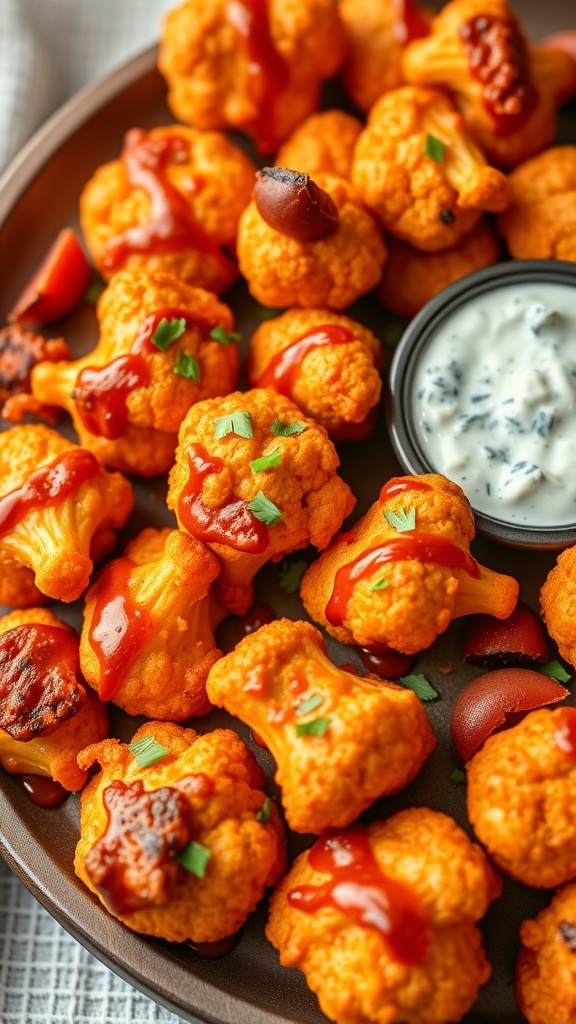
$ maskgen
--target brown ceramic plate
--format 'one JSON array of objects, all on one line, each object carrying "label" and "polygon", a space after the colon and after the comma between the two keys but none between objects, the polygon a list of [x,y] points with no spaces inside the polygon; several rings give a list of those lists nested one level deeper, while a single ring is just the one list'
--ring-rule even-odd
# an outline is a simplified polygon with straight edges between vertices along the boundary
[{"label": "brown ceramic plate", "polygon": [[[72,866],[78,826],[78,798],[72,795],[61,807],[44,811],[26,800],[17,779],[0,771],[0,852],[24,883],[63,926],[118,974],[187,1020],[247,1024],[321,1024],[325,1020],[299,972],[280,968],[276,952],[264,939],[265,904],[250,918],[235,948],[221,960],[202,960],[187,947],[139,937],[112,918],[75,877]],[[155,50],[150,50],[80,93],[39,131],[0,181],[0,323],[61,226],[77,224],[78,193],[97,165],[117,156],[125,130],[135,125],[149,127],[169,122],[163,82],[155,70]],[[449,778],[459,763],[449,744],[448,727],[451,701],[464,683],[479,673],[462,662],[462,623],[457,622],[432,649],[420,655],[414,671],[425,672],[442,697],[426,707],[440,744],[416,781],[398,796],[375,804],[363,818],[367,821],[388,815],[403,806],[427,806],[451,813],[467,830],[463,786],[454,785]],[[512,979],[520,920],[538,911],[550,897],[507,880],[502,898],[492,907],[482,927],[493,976],[466,1020],[469,1024],[518,1024],[522,1020],[513,998]],[[383,481],[398,471],[382,420],[369,442],[341,446],[342,472],[359,498],[355,515],[361,515],[376,497]],[[537,609],[539,588],[554,560],[550,553],[523,554],[478,540],[473,551],[484,563],[521,579],[523,599]],[[517,0],[518,13],[525,19],[533,38],[565,28],[576,29],[573,0],[542,5],[538,0]],[[165,481],[136,483],[137,508],[121,543],[145,525],[173,525],[173,519],[164,506]],[[279,586],[279,567],[267,566],[257,579],[257,601],[267,603],[278,616],[303,617],[300,598],[284,594]],[[90,349],[97,341],[93,307],[85,306],[49,333],[55,337],[61,330],[78,354]],[[241,284],[227,297],[246,336],[258,320],[257,307]],[[376,302],[369,299],[358,304],[355,314],[382,334],[388,321]],[[219,711],[199,721],[201,732],[224,723],[233,725],[251,745],[247,730]],[[114,720],[115,733],[127,739],[139,723],[118,712]],[[576,109],[563,113],[562,139],[576,142]],[[336,663],[357,660],[356,652],[330,640],[329,649]],[[264,751],[253,747],[269,778],[269,792],[275,793],[272,761]],[[304,837],[290,836],[291,856],[309,844]],[[63,614],[73,625],[80,623],[80,608],[67,606]]]}]

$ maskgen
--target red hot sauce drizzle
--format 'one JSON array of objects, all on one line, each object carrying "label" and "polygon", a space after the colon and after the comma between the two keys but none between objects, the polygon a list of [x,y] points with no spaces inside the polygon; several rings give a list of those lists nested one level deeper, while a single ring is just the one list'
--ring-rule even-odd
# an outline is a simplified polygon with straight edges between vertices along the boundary
[{"label": "red hot sauce drizzle", "polygon": [[459,33],[471,74],[482,84],[482,100],[493,120],[495,133],[499,135],[506,135],[520,128],[537,103],[538,94],[531,80],[526,46],[518,28],[512,20],[486,15],[478,15],[462,24]]},{"label": "red hot sauce drizzle", "polygon": [[576,761],[576,708],[566,707],[555,713],[556,720],[559,721],[559,725],[554,734],[555,742],[570,760]]},{"label": "red hot sauce drizzle", "polygon": [[416,0],[392,0],[392,4],[397,20],[394,27],[394,32],[398,43],[404,46],[413,40],[427,36],[430,31],[429,24],[421,14]]},{"label": "red hot sauce drizzle", "polygon": [[112,700],[117,693],[133,660],[148,637],[152,628],[151,618],[147,610],[139,605],[132,597],[128,586],[130,574],[136,564],[127,558],[121,558],[109,563],[96,584],[96,602],[89,631],[89,643],[97,658],[100,666],[99,683],[99,695],[102,701]]},{"label": "red hot sauce drizzle", "polygon": [[308,353],[322,347],[346,344],[354,340],[354,336],[350,330],[339,325],[322,325],[294,341],[274,356],[264,372],[255,383],[254,387],[259,388],[272,387],[280,394],[290,397],[299,374],[302,361]]},{"label": "red hot sauce drizzle", "polygon": [[310,913],[322,908],[335,908],[352,920],[358,926],[376,931],[383,939],[393,959],[408,966],[415,966],[422,962],[428,947],[428,930],[426,918],[418,896],[409,885],[389,877],[380,870],[370,844],[367,830],[361,826],[355,826],[341,833],[330,833],[318,841],[309,852],[309,865],[315,871],[332,876],[330,880],[318,885],[305,885],[288,892],[288,902],[299,910]]},{"label": "red hot sauce drizzle", "polygon": [[407,478],[401,477],[393,477],[381,489],[379,497],[379,501],[383,504],[400,494],[412,491],[417,491],[424,492],[432,490],[431,485],[424,481],[416,479],[412,477]]},{"label": "red hot sauce drizzle", "polygon": [[100,474],[101,468],[96,458],[91,452],[78,448],[63,453],[51,462],[41,467],[30,475],[24,484],[0,498],[0,537],[16,526],[28,512],[55,506],[75,493],[82,485]]}]

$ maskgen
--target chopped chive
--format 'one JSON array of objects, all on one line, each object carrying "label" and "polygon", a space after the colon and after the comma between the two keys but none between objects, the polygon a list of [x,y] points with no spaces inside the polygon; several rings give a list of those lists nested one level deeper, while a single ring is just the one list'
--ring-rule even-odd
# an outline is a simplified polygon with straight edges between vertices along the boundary
[{"label": "chopped chive", "polygon": [[197,358],[189,353],[185,352],[180,352],[175,366],[173,372],[177,375],[197,383],[200,379],[200,367]]},{"label": "chopped chive", "polygon": [[253,472],[258,473],[277,466],[281,464],[281,454],[279,450],[276,450],[268,455],[252,461],[249,463]]},{"label": "chopped chive", "polygon": [[291,423],[283,423],[280,419],[276,418],[272,424],[271,431],[275,436],[286,437],[299,434],[308,429],[308,425],[300,421],[295,421]]},{"label": "chopped chive", "polygon": [[446,144],[434,136],[428,133],[426,136],[423,153],[437,163],[442,163],[444,159]]},{"label": "chopped chive", "polygon": [[322,736],[327,730],[331,720],[329,717],[320,717],[307,722],[300,722],[295,724],[296,734],[299,736],[308,736],[306,735]]},{"label": "chopped chive", "polygon": [[106,286],[104,282],[100,280],[97,280],[90,283],[84,295],[84,302],[91,304],[95,304],[102,294]]},{"label": "chopped chive", "polygon": [[212,854],[209,849],[192,840],[185,848],[180,855],[176,857],[176,861],[190,873],[201,879],[205,877],[207,866]]},{"label": "chopped chive", "polygon": [[209,332],[209,336],[220,344],[225,346],[242,341],[242,335],[237,332],[227,332],[223,325],[218,325]]},{"label": "chopped chive", "polygon": [[465,773],[461,769],[457,768],[453,771],[450,777],[451,782],[457,784],[464,783],[466,779]]},{"label": "chopped chive", "polygon": [[416,511],[414,507],[407,510],[402,508],[395,512],[384,511],[384,515],[388,523],[399,532],[411,531],[415,529],[416,521]]},{"label": "chopped chive", "polygon": [[264,523],[268,526],[273,526],[277,525],[282,521],[283,517],[282,511],[259,490],[253,500],[246,506],[258,520]]},{"label": "chopped chive", "polygon": [[423,674],[412,674],[400,678],[399,682],[407,688],[411,690],[423,701],[434,700],[440,695],[432,686]]},{"label": "chopped chive", "polygon": [[322,704],[324,700],[323,696],[319,694],[315,694],[300,704],[296,709],[296,715],[300,717],[305,715],[314,710]]},{"label": "chopped chive", "polygon": [[539,671],[561,683],[568,682],[571,678],[559,661],[553,660],[539,667]]},{"label": "chopped chive", "polygon": [[162,318],[159,323],[151,339],[151,343],[158,349],[163,352],[167,350],[186,330],[186,318],[171,318],[173,319]]},{"label": "chopped chive", "polygon": [[140,767],[144,768],[152,766],[164,758],[169,752],[169,750],[157,742],[154,736],[147,735],[129,744],[128,747]]},{"label": "chopped chive", "polygon": [[252,438],[253,434],[250,412],[244,411],[239,411],[228,415],[216,418],[215,425],[215,439],[219,440],[231,434],[247,439]]},{"label": "chopped chive", "polygon": [[264,823],[268,822],[271,816],[271,811],[272,803],[269,797],[266,796],[264,801],[260,809],[256,813],[256,820],[260,823]]},{"label": "chopped chive", "polygon": [[281,315],[282,310],[263,306],[258,307],[258,315],[261,321],[266,321],[274,318]]},{"label": "chopped chive", "polygon": [[291,563],[285,561],[282,563],[279,582],[280,588],[286,593],[293,594],[298,592],[302,578],[308,567],[308,562],[301,560]]},{"label": "chopped chive", "polygon": [[382,578],[368,585],[368,590],[372,592],[386,589],[388,586],[388,582],[387,578],[383,577]]}]

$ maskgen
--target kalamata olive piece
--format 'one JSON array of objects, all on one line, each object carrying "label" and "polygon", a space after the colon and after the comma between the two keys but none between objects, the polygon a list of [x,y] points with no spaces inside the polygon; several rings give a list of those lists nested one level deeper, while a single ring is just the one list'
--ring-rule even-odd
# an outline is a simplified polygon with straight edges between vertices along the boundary
[{"label": "kalamata olive piece", "polygon": [[338,222],[338,211],[331,197],[317,185],[307,174],[278,167],[270,167],[257,172],[253,195],[256,206],[261,216],[272,228],[285,235],[302,242],[314,241],[331,233],[336,229]]},{"label": "kalamata olive piece", "polygon": [[454,748],[464,761],[468,761],[494,731],[504,724],[508,714],[528,711],[561,701],[569,695],[569,691],[547,675],[526,668],[502,668],[482,675],[466,686],[459,694],[454,704],[451,719],[451,737]]},{"label": "kalamata olive piece", "polygon": [[489,615],[478,615],[470,618],[465,634],[464,653],[465,660],[488,668],[496,668],[508,665],[524,666],[528,667],[535,663],[546,663],[549,658],[547,633],[541,620],[535,612],[520,602],[508,619],[498,620]]}]

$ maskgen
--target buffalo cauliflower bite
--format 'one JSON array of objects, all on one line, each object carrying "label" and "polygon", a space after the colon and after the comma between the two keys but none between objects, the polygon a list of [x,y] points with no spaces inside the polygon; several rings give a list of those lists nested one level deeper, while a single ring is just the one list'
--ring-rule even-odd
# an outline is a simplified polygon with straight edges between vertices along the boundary
[{"label": "buffalo cauliflower bite", "polygon": [[191,409],[181,427],[175,464],[169,478],[168,506],[175,511],[179,526],[205,542],[218,557],[222,570],[216,582],[216,595],[223,605],[237,614],[244,614],[252,602],[252,579],[264,564],[311,544],[323,550],[356,503],[349,487],[337,474],[339,458],[324,429],[301,413],[297,406],[271,389],[257,389],[199,403]]},{"label": "buffalo cauliflower bite", "polygon": [[297,832],[319,834],[327,829],[345,827],[377,798],[400,790],[415,777],[434,748],[436,742],[420,700],[413,692],[390,682],[357,676],[330,663],[322,636],[310,623],[284,619],[265,625],[242,640],[237,647],[210,670],[207,687],[211,700],[249,725],[266,744],[277,762],[276,780],[282,791],[282,802],[289,826]]},{"label": "buffalo cauliflower bite", "polygon": [[[21,395],[29,396],[30,388],[30,376],[33,366],[42,361],[57,362],[70,357],[70,351],[63,339],[47,339],[23,328],[20,324],[14,323],[0,330],[0,417],[10,420],[18,420],[20,416],[18,410],[14,416],[12,409],[20,404]],[[50,422],[55,422],[59,410],[47,408],[38,403],[37,415],[41,415]]]},{"label": "buffalo cauliflower bite", "polygon": [[279,951],[281,965],[302,970],[325,1015],[342,1024],[439,1024],[462,1019],[491,973],[476,923],[500,893],[501,883],[481,850],[449,816],[426,808],[413,808],[401,811],[387,820],[330,834],[300,855],[273,894],[266,936]]},{"label": "buffalo cauliflower bite", "polygon": [[179,426],[191,405],[205,398],[230,392],[236,385],[238,362],[231,311],[212,294],[190,286],[163,272],[149,273],[138,269],[119,272],[99,299],[97,310],[101,333],[95,350],[73,362],[39,363],[31,373],[33,399],[65,408],[71,415],[81,444],[94,453],[103,465],[132,474],[149,477],[167,471],[173,462]]},{"label": "buffalo cauliflower bite", "polygon": [[132,490],[128,481],[118,473],[109,474],[101,467],[92,453],[75,445],[44,425],[15,426],[0,435],[0,601],[22,607],[37,603],[37,594],[66,602],[76,600],[87,587],[94,561],[107,555],[115,542],[115,531],[123,526],[133,506]]},{"label": "buffalo cauliflower bite", "polygon": [[469,504],[459,486],[440,475],[394,478],[382,488],[379,499],[349,532],[337,537],[324,554],[310,566],[303,578],[300,593],[308,614],[342,642],[381,650],[383,645],[411,655],[430,646],[455,617],[484,612],[502,620],[511,614],[516,604],[519,590],[516,580],[480,565],[469,553],[469,545],[474,536],[474,523]]},{"label": "buffalo cauliflower bite", "polygon": [[[311,185],[332,203],[335,219],[330,229],[322,236],[307,241],[289,233],[300,224],[301,208],[295,207],[294,224],[286,224],[288,230],[279,230],[266,220],[254,198],[240,218],[238,238],[238,255],[241,271],[248,283],[249,290],[259,302],[272,307],[327,307],[338,310],[345,308],[378,283],[386,256],[386,248],[379,229],[372,216],[364,209],[356,192],[348,182],[327,174],[319,174]],[[291,195],[304,184],[305,174],[273,168],[260,173],[268,183],[283,176],[285,188],[272,198],[281,212],[291,207]]]},{"label": "buffalo cauliflower bite", "polygon": [[351,178],[364,202],[389,233],[426,252],[434,252],[456,246],[479,222],[482,210],[494,212],[505,209],[511,197],[506,177],[488,164],[462,124],[462,119],[448,96],[437,90],[412,87],[404,87],[385,94],[372,109],[367,125],[356,145]]},{"label": "buffalo cauliflower bite", "polygon": [[558,646],[560,656],[576,667],[576,546],[567,549],[559,555],[555,566],[549,573],[540,593],[541,612],[549,633]]},{"label": "buffalo cauliflower bite", "polygon": [[277,166],[287,168],[296,168],[314,178],[319,174],[329,174],[346,179],[350,177],[354,147],[364,126],[357,118],[343,111],[336,109],[329,109],[311,115],[297,127],[278,151],[275,162]]},{"label": "buffalo cauliflower bite", "polygon": [[562,707],[553,711],[543,709],[530,712],[518,725],[491,736],[467,764],[467,816],[476,834],[501,870],[529,886],[547,888],[555,887],[576,877],[576,822],[574,816],[574,805],[576,798],[576,708]]},{"label": "buffalo cauliflower bite", "polygon": [[122,268],[169,272],[184,282],[219,293],[228,289],[237,277],[237,266],[221,249],[234,245],[239,215],[249,201],[254,180],[254,166],[248,158],[219,133],[204,133],[178,124],[145,131],[136,128],[127,134],[121,159],[100,167],[86,185],[80,198],[80,220],[86,243],[96,266],[107,280]]},{"label": "buffalo cauliflower bite", "polygon": [[165,720],[178,721],[206,713],[212,708],[206,696],[205,683],[209,668],[220,655],[211,629],[209,588],[219,571],[218,560],[203,544],[182,531],[145,529],[127,546],[124,557],[110,563],[86,595],[80,653],[83,676],[103,700],[111,700],[130,714]]},{"label": "buffalo cauliflower bite", "polygon": [[440,86],[453,91],[469,132],[490,160],[498,166],[512,167],[549,145],[555,135],[555,112],[557,105],[568,97],[576,85],[576,67],[567,53],[528,45],[520,23],[504,0],[451,0],[434,19],[429,37],[415,41],[406,47],[402,56],[402,70],[406,81],[422,86]]},{"label": "buffalo cauliflower bite", "polygon": [[24,611],[13,612],[0,619],[0,763],[8,772],[50,777],[67,791],[78,791],[88,779],[88,772],[78,767],[77,755],[87,745],[104,739],[108,734],[108,721],[105,705],[83,686],[79,663],[79,639],[74,631],[50,612],[40,608],[31,608]]},{"label": "buffalo cauliflower bite", "polygon": [[78,756],[81,767],[89,768],[97,761],[102,769],[90,782],[82,794],[80,836],[75,855],[75,872],[112,914],[133,930],[175,942],[211,943],[236,933],[262,897],[267,886],[274,885],[286,866],[284,828],[275,805],[264,795],[264,777],[252,754],[233,731],[218,729],[204,736],[171,723],[148,722],[137,731],[129,747],[115,739],[91,745]]},{"label": "buffalo cauliflower bite", "polygon": [[551,148],[527,161],[514,169],[509,178],[512,194],[512,199],[509,209],[498,218],[498,226],[512,257],[518,259],[557,259],[576,261],[576,145]]},{"label": "buffalo cauliflower bite", "polygon": [[501,247],[498,236],[485,218],[453,248],[431,253],[421,251],[398,239],[390,237],[387,242],[389,249],[389,258],[385,266],[382,280],[378,288],[378,296],[387,310],[401,317],[412,318],[423,306],[448,285],[475,271],[497,263],[501,257]]},{"label": "buffalo cauliflower bite", "polygon": [[204,129],[240,129],[251,135],[262,153],[273,153],[299,122],[318,108],[322,82],[336,73],[344,57],[346,40],[334,0],[214,0],[187,0],[166,15],[161,33],[158,67],[168,83],[168,103],[178,119]]},{"label": "buffalo cauliflower bite", "polygon": [[576,1019],[576,884],[572,883],[559,890],[549,905],[534,918],[523,921],[520,931],[521,947],[516,966],[515,979],[515,993],[521,1011],[530,1024],[569,1024]]},{"label": "buffalo cauliflower bite", "polygon": [[292,309],[277,318],[266,321],[257,329],[250,342],[247,373],[253,387],[270,387],[292,399],[305,414],[324,426],[334,440],[356,439],[367,435],[373,427],[381,390],[380,370],[382,361],[380,342],[369,329],[345,316],[319,309]]}]

